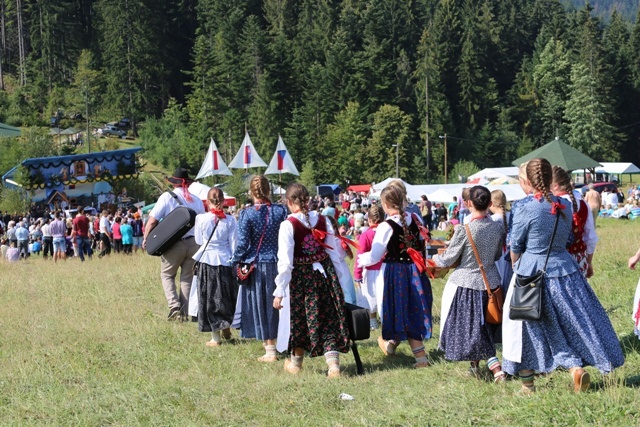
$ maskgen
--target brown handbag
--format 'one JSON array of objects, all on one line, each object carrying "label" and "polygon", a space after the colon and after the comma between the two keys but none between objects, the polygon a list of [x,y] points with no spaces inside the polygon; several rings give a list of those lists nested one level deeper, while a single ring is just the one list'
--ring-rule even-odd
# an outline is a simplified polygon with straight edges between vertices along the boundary
[{"label": "brown handbag", "polygon": [[489,324],[501,324],[503,315],[504,293],[500,286],[493,291],[491,290],[486,273],[473,239],[471,233],[469,226],[465,225],[466,232],[482,275],[486,290],[489,298],[485,314],[485,321]]}]

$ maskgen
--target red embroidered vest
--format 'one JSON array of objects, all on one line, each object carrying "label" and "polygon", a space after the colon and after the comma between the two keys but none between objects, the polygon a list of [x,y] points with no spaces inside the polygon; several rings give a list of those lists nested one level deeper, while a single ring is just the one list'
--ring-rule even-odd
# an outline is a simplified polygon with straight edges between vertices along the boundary
[{"label": "red embroidered vest", "polygon": [[[313,232],[297,219],[289,216],[288,220],[292,224],[294,231],[294,239],[295,243],[294,250],[294,264],[311,264],[315,262],[319,262],[329,257],[325,250],[315,238],[312,233]],[[318,221],[315,227],[318,231],[326,232],[326,219],[322,215],[318,217]]]}]

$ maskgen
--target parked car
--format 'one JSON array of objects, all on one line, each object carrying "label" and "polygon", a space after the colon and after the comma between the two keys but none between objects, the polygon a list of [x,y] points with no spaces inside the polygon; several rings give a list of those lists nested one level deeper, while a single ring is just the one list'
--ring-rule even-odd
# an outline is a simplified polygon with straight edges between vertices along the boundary
[{"label": "parked car", "polygon": [[[593,182],[594,189],[600,193],[602,193],[605,189],[609,189],[610,192],[613,188],[613,190],[617,190],[617,183],[613,182],[595,182],[594,184]],[[588,190],[589,185],[579,185],[581,186],[576,185],[576,188],[580,190],[583,196],[584,195],[585,195]]]},{"label": "parked car", "polygon": [[116,127],[116,126],[111,125],[107,125],[102,128],[102,135],[106,137],[112,136],[119,137],[121,138],[126,136],[127,132]]}]

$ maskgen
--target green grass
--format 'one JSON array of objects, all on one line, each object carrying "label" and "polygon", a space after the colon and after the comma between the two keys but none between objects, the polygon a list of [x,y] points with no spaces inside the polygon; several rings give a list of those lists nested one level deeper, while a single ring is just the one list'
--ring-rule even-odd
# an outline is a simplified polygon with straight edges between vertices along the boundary
[{"label": "green grass", "polygon": [[[240,340],[235,331],[233,344],[214,349],[203,346],[210,336],[197,332],[196,323],[166,322],[167,309],[159,278],[159,259],[141,255],[130,257],[118,256],[82,263],[73,260],[55,265],[38,258],[15,265],[0,263],[0,291],[4,298],[0,318],[0,425],[113,425],[117,426],[156,425],[274,425],[368,426],[459,425],[540,426],[563,425],[640,426],[640,406],[637,401],[640,385],[640,343],[634,335],[631,314],[633,295],[639,274],[626,269],[626,260],[637,250],[640,222],[598,220],[600,240],[595,260],[596,276],[590,281],[610,316],[626,353],[626,364],[606,380],[595,370],[589,368],[594,383],[591,391],[580,396],[568,391],[569,374],[560,371],[538,381],[539,391],[529,399],[520,395],[517,380],[499,386],[465,377],[466,363],[446,363],[436,351],[439,328],[439,304],[444,281],[434,281],[434,338],[425,344],[436,364],[431,368],[413,371],[411,352],[404,343],[397,358],[384,358],[375,344],[376,332],[370,340],[359,344],[367,375],[358,378],[351,354],[340,358],[347,374],[339,380],[326,380],[323,358],[306,359],[303,373],[295,378],[282,371],[282,362],[265,366],[254,360],[263,353],[260,342]],[[345,392],[355,397],[355,401],[339,401],[338,394]]]}]

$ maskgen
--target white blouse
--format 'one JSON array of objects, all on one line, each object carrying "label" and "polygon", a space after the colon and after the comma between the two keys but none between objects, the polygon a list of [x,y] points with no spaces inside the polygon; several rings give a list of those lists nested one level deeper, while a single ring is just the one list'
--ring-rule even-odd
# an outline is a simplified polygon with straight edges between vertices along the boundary
[{"label": "white blouse", "polygon": [[[281,223],[278,238],[278,273],[275,279],[276,288],[273,294],[274,297],[284,297],[287,289],[291,280],[292,271],[294,266],[294,247],[295,245],[293,225],[290,221],[286,220]],[[335,266],[342,260],[338,247],[341,248],[341,244],[334,234],[334,230],[330,222],[326,220],[326,230],[327,234],[324,243],[333,249],[324,248]],[[290,214],[289,217],[294,217],[307,227],[313,227],[317,224],[319,216],[317,212],[311,211],[309,214],[309,225],[303,213],[298,213]],[[324,269],[320,263],[316,262],[312,264],[314,269],[324,274]]]},{"label": "white blouse", "polygon": [[[209,212],[197,215],[193,231],[194,229],[196,243],[201,246],[193,257],[197,261],[213,266],[230,266],[230,260],[237,244],[237,223],[234,217],[229,215],[222,219]],[[211,234],[217,221],[218,224],[212,237]],[[211,238],[206,248],[204,246],[211,236]]]}]

